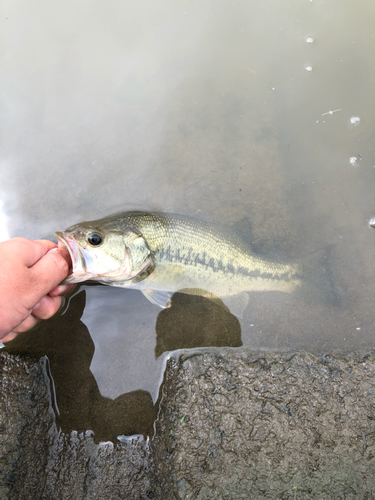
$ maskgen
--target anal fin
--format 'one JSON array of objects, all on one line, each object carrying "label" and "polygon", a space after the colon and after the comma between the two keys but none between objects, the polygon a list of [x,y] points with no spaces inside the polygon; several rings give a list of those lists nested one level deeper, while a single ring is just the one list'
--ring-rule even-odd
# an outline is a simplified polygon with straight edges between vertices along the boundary
[{"label": "anal fin", "polygon": [[244,311],[249,303],[249,296],[247,292],[241,292],[234,295],[225,296],[220,298],[226,306],[227,306],[231,313],[237,317],[242,319]]},{"label": "anal fin", "polygon": [[247,292],[240,292],[234,295],[224,296],[219,296],[205,290],[195,288],[197,289],[187,289],[177,290],[181,293],[184,293],[194,295],[200,295],[207,298],[217,304],[224,308],[229,310],[230,313],[242,319],[244,310],[245,310],[249,302],[249,296]]},{"label": "anal fin", "polygon": [[162,308],[165,308],[170,307],[171,303],[171,299],[173,294],[173,292],[164,291],[160,290],[142,289],[141,291],[148,300],[152,303]]}]

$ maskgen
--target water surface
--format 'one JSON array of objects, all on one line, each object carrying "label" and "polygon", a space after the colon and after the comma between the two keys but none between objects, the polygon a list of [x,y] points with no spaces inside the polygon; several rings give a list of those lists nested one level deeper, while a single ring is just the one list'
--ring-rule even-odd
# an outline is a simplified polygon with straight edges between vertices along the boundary
[{"label": "water surface", "polygon": [[[373,297],[375,277],[374,258],[375,232],[368,227],[368,220],[375,215],[374,85],[375,25],[373,2],[307,1],[208,1],[118,2],[67,2],[59,3],[4,1],[0,29],[2,41],[1,67],[0,237],[54,238],[53,233],[77,222],[133,208],[179,213],[232,227],[260,254],[279,261],[300,261],[330,247],[328,270],[345,297],[341,305],[327,303],[322,295],[311,302],[299,294],[253,293],[243,319],[226,318],[232,338],[219,333],[210,307],[196,302],[176,303],[173,314],[167,318],[139,292],[84,285],[86,303],[81,320],[90,334],[94,347],[88,361],[101,395],[112,400],[131,391],[146,390],[156,402],[164,361],[171,349],[210,345],[244,345],[256,349],[328,351],[339,349],[344,351],[375,346]],[[199,337],[196,325],[189,330],[192,309],[207,331]],[[30,343],[32,332],[17,339],[18,348]],[[54,339],[53,350],[63,350],[62,333]],[[172,331],[183,332],[183,339],[170,338]],[[69,377],[69,364],[60,368]]]}]

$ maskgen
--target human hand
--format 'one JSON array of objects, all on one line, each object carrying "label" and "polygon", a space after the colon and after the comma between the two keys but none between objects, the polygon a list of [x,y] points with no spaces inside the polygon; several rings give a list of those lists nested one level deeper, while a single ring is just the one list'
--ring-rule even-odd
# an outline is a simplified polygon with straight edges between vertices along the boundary
[{"label": "human hand", "polygon": [[74,285],[58,285],[70,272],[71,261],[68,251],[63,248],[58,248],[56,243],[46,240],[30,240],[18,237],[0,243],[0,341],[5,342],[12,340],[20,333],[29,330],[37,323],[38,319],[48,319],[58,311],[62,300],[61,296],[71,290]]}]

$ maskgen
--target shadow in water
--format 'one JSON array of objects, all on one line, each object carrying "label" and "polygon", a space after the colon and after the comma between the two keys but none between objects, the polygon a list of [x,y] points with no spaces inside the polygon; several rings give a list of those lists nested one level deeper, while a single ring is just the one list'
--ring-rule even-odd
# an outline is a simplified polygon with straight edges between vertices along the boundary
[{"label": "shadow in water", "polygon": [[156,324],[156,331],[157,335],[155,351],[155,356],[159,357],[163,352],[190,348],[215,346],[220,347],[238,347],[242,346],[240,322],[230,313],[223,303],[223,307],[202,296],[198,296],[176,293],[172,296],[171,307],[163,310],[159,313]]},{"label": "shadow in water", "polygon": [[[148,391],[138,390],[121,395],[115,399],[106,398],[101,395],[96,381],[90,369],[95,347],[87,327],[81,320],[86,301],[86,294],[84,290],[71,297],[70,303],[65,313],[41,322],[32,330],[19,336],[14,340],[6,344],[5,350],[12,354],[23,354],[38,358],[45,355],[49,358],[51,374],[55,385],[56,403],[56,423],[64,433],[69,433],[73,430],[80,432],[93,430],[95,442],[110,440],[115,442],[118,435],[128,435],[137,434],[152,435],[154,422],[157,416],[158,403],[154,404]],[[156,358],[163,352],[178,349],[211,346],[229,346],[236,347],[242,345],[239,321],[222,307],[202,297],[179,294],[175,294],[170,308],[162,311],[158,316],[156,326],[157,335]],[[123,373],[126,378],[126,366]]]}]

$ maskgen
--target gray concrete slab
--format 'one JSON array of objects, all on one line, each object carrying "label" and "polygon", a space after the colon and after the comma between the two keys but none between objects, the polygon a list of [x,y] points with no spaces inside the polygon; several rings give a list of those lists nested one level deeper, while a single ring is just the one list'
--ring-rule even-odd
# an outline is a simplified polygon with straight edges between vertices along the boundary
[{"label": "gray concrete slab", "polygon": [[373,353],[355,353],[349,356],[327,355],[319,357],[306,353],[256,353],[246,350],[221,349],[180,356],[169,360],[161,393],[159,418],[156,423],[156,435],[149,440],[142,437],[97,444],[90,432],[65,434],[57,430],[54,419],[48,370],[45,358],[35,360],[0,352],[0,405],[0,427],[1,499],[166,499],[328,499],[375,499],[375,359]]}]

